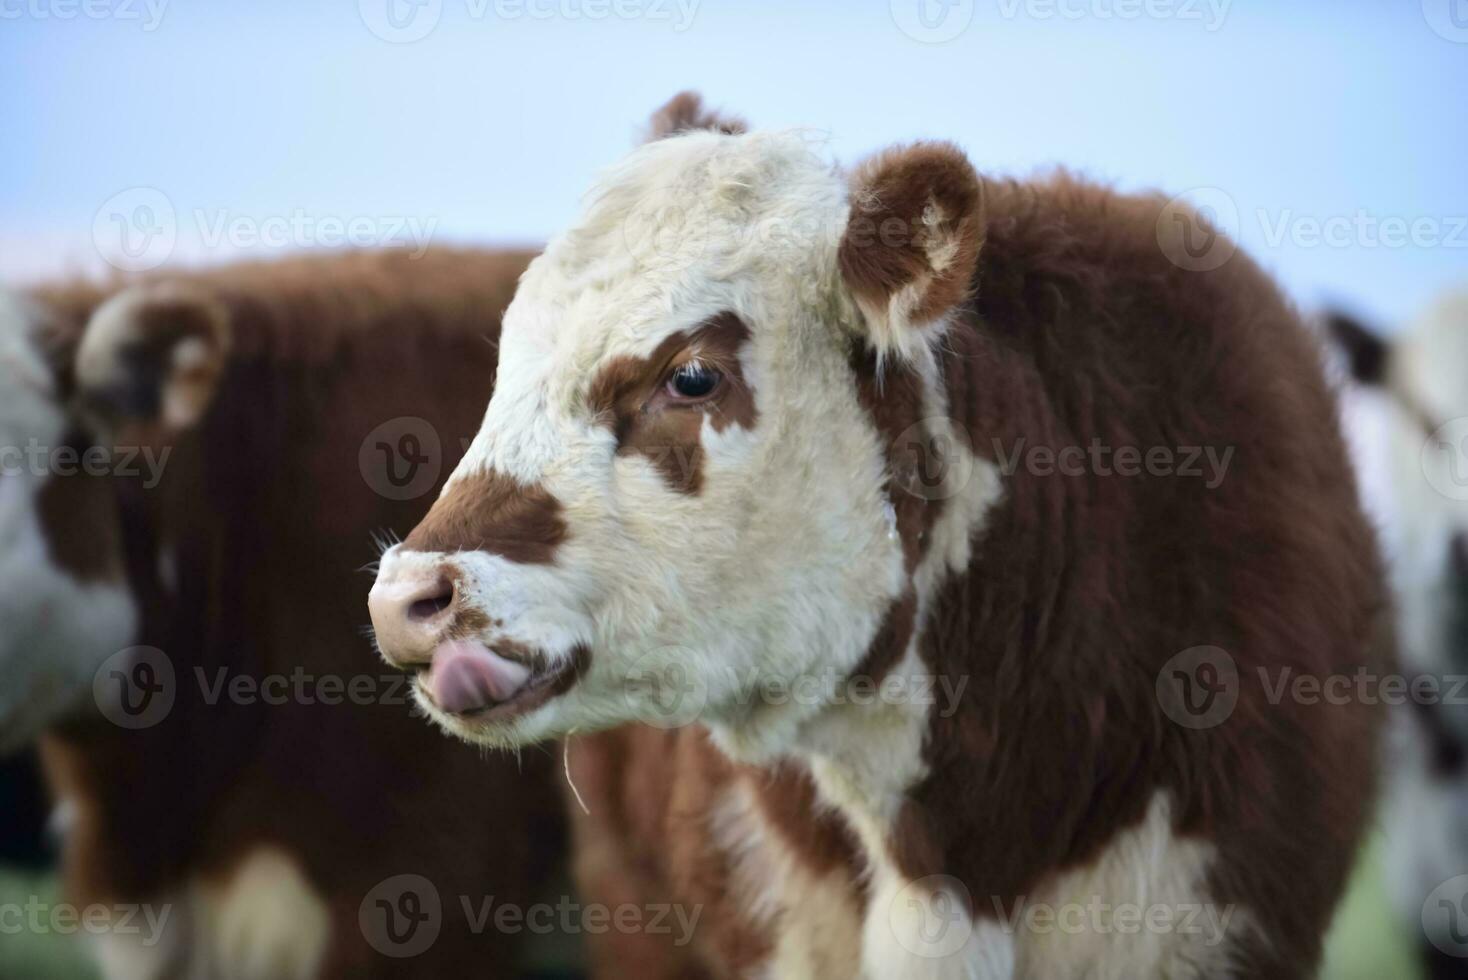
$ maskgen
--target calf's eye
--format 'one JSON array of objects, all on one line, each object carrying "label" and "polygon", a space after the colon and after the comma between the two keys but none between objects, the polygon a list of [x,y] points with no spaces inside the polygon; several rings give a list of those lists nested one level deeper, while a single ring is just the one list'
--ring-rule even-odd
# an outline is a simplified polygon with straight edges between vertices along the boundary
[{"label": "calf's eye", "polygon": [[722,378],[719,372],[698,363],[690,363],[677,368],[670,377],[667,384],[668,392],[677,399],[690,400],[704,398],[715,390]]}]

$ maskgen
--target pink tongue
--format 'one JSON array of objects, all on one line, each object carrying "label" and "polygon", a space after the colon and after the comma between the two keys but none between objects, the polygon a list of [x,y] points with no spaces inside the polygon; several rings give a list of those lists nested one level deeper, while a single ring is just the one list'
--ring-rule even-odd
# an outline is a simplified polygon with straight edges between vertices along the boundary
[{"label": "pink tongue", "polygon": [[453,641],[439,646],[434,655],[428,678],[429,691],[437,705],[445,712],[459,714],[495,705],[511,699],[528,681],[531,673],[527,667],[499,656],[480,643]]}]

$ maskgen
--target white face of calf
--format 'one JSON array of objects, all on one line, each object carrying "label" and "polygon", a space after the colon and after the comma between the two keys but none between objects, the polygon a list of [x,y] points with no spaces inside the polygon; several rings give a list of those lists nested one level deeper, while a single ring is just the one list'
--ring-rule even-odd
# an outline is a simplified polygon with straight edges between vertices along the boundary
[{"label": "white face of calf", "polygon": [[18,746],[46,724],[87,697],[95,670],[103,660],[129,642],[135,623],[135,608],[124,585],[116,515],[105,481],[73,470],[69,452],[87,448],[63,404],[55,369],[41,353],[36,310],[0,292],[0,752]]},{"label": "white face of calf", "polygon": [[380,648],[389,661],[417,669],[420,701],[441,726],[468,738],[507,746],[636,719],[659,720],[679,696],[716,728],[762,728],[772,749],[822,704],[807,698],[764,704],[755,689],[773,682],[839,678],[856,668],[909,578],[889,492],[888,438],[877,423],[883,388],[863,400],[860,362],[881,358],[922,374],[936,371],[929,347],[966,289],[978,249],[979,187],[973,169],[953,147],[928,145],[885,154],[849,179],[816,158],[801,138],[787,134],[720,135],[701,131],[644,146],[605,177],[579,225],[556,239],[530,268],[504,321],[496,386],[481,431],[430,514],[405,542],[385,553],[370,604]]}]

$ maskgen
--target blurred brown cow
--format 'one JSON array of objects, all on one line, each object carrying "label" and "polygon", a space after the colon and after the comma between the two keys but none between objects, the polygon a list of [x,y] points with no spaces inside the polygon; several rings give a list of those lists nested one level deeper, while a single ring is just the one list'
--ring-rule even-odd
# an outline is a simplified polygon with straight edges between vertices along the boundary
[{"label": "blurred brown cow", "polygon": [[63,819],[68,897],[78,905],[144,906],[128,929],[118,913],[96,950],[108,977],[341,978],[513,974],[519,944],[515,935],[479,935],[460,896],[525,904],[559,853],[560,808],[545,756],[491,757],[441,738],[408,716],[398,677],[371,669],[362,628],[363,567],[376,557],[371,530],[411,527],[473,432],[493,383],[499,320],[527,254],[432,251],[418,259],[396,251],[310,257],[142,279],[123,288],[67,284],[8,301],[0,318],[0,444],[12,448],[0,486],[0,741],[14,747],[44,728],[45,757]]}]

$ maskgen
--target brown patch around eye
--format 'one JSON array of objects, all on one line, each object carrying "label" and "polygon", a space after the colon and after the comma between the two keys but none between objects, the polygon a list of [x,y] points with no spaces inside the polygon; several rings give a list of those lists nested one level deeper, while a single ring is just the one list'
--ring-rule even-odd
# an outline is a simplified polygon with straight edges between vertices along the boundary
[{"label": "brown patch around eye", "polygon": [[[701,430],[704,417],[719,434],[733,424],[752,430],[759,419],[753,393],[743,374],[738,354],[751,335],[748,327],[734,312],[723,312],[690,331],[680,331],[668,336],[648,358],[618,358],[605,365],[588,390],[588,405],[615,432],[618,455],[640,455],[650,461],[674,491],[697,495],[703,486]],[[673,403],[662,390],[670,371],[694,358],[724,376],[718,390],[706,400],[685,404]]]},{"label": "brown patch around eye", "polygon": [[482,551],[497,554],[513,562],[525,564],[552,564],[557,548],[567,535],[559,501],[540,486],[524,487],[506,475],[492,472],[471,474],[449,486],[424,519],[403,543],[404,550],[449,553],[464,551]]}]

